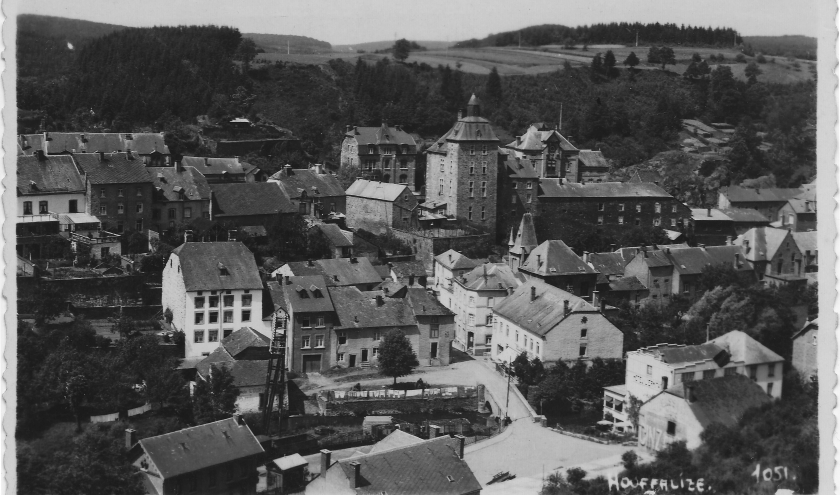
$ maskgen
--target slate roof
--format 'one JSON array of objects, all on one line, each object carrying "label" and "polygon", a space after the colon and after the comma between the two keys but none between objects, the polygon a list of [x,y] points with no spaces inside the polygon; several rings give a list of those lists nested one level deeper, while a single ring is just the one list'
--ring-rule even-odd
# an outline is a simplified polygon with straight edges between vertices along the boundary
[{"label": "slate roof", "polygon": [[719,192],[728,198],[730,202],[784,202],[795,197],[803,192],[801,188],[766,188],[762,189],[736,186],[722,187]]},{"label": "slate roof", "polygon": [[66,155],[52,156],[46,155],[42,160],[35,156],[17,156],[17,195],[22,195],[65,192],[85,192],[85,185],[81,175],[72,157]]},{"label": "slate roof", "polygon": [[184,156],[181,160],[182,166],[188,166],[194,168],[203,175],[220,175],[226,172],[232,176],[242,175],[243,177],[246,173],[246,165],[237,158],[216,158],[202,157]]},{"label": "slate roof", "polygon": [[329,292],[340,323],[335,328],[355,329],[360,328],[410,326],[417,324],[413,312],[406,299],[382,297],[382,304],[378,303],[376,296],[382,294],[378,291],[370,292],[362,292],[355,287],[329,287]]},{"label": "slate roof", "polygon": [[[182,278],[183,276],[186,291],[239,289],[262,290],[262,284],[253,254],[240,242],[186,242],[172,251],[173,255],[177,255],[180,259]],[[221,275],[220,263],[226,268],[228,275]]]},{"label": "slate roof", "polygon": [[627,182],[637,182],[660,183],[663,179],[659,172],[652,170],[637,170],[632,173],[630,178]]},{"label": "slate roof", "polygon": [[288,303],[285,298],[283,288],[280,282],[272,280],[267,282],[267,295],[270,301],[266,301],[265,294],[263,298],[264,308],[268,302],[271,314],[281,308],[288,313]]},{"label": "slate roof", "polygon": [[438,153],[445,153],[448,148],[447,143],[450,141],[466,141],[494,143],[498,143],[499,140],[487,119],[477,116],[465,116],[458,120],[449,131],[448,131],[426,150],[427,152]]},{"label": "slate roof", "polygon": [[811,231],[809,232],[792,232],[791,234],[800,252],[804,255],[809,250],[812,254],[818,251],[817,231]]},{"label": "slate roof", "polygon": [[391,269],[397,277],[422,276],[427,276],[428,274],[423,263],[418,260],[411,260],[407,261],[396,261],[390,263]]},{"label": "slate roof", "polygon": [[646,265],[651,268],[672,266],[673,264],[672,260],[661,250],[652,251],[648,250],[646,251],[638,251],[637,256],[641,256]]},{"label": "slate roof", "polygon": [[45,150],[43,145],[45,137],[43,133],[39,134],[29,134],[19,135],[18,138],[19,154],[32,155],[38,150]]},{"label": "slate roof", "polygon": [[548,276],[568,274],[591,274],[597,272],[587,264],[577,255],[561,240],[550,240],[544,242],[530,252],[526,261],[520,268],[521,271]]},{"label": "slate roof", "polygon": [[647,287],[639,281],[637,277],[633,276],[623,277],[612,282],[610,282],[610,291],[632,291],[647,290]]},{"label": "slate roof", "polygon": [[[597,312],[596,308],[581,298],[558,288],[547,284],[538,279],[531,279],[524,283],[510,295],[494,308],[494,312],[516,323],[527,330],[541,336],[545,335],[566,317],[564,313],[564,301],[569,301],[569,307],[572,313],[584,311],[589,312]],[[536,287],[537,300],[531,301],[531,287]]]},{"label": "slate roof", "polygon": [[340,468],[347,477],[354,476],[353,466],[348,463],[355,462],[360,463],[361,486],[355,489],[355,494],[380,495],[384,493],[395,495],[420,495],[432,493],[439,495],[457,495],[480,492],[481,485],[465,461],[458,458],[460,440],[446,435],[420,443],[341,460],[332,469]]},{"label": "slate roof", "polygon": [[557,178],[544,178],[539,181],[542,193],[539,197],[578,198],[635,198],[639,197],[662,198],[672,198],[667,192],[657,185],[652,183],[611,182],[593,183],[565,183],[561,184]]},{"label": "slate roof", "polygon": [[409,188],[405,185],[386,183],[361,179],[357,179],[346,191],[345,195],[385,201],[393,202],[400,198],[402,194],[412,194]]},{"label": "slate roof", "polygon": [[[43,150],[49,154],[58,154],[71,152],[78,153],[102,151],[107,153],[116,152],[124,152],[130,150],[142,155],[149,155],[156,152],[166,155],[171,154],[165,143],[164,133],[70,133],[50,132],[46,133],[21,136],[20,143],[24,143],[24,137],[28,146],[23,146],[25,154],[31,154],[36,150]],[[128,136],[134,138],[129,141]]]},{"label": "slate roof", "polygon": [[700,362],[712,359],[726,349],[722,346],[711,343],[705,343],[703,344],[689,346],[681,345],[661,344],[657,346],[652,346],[641,350],[659,356],[662,361],[668,364],[676,366],[681,365]]},{"label": "slate roof", "polygon": [[146,169],[156,188],[162,191],[165,198],[169,201],[178,201],[182,200],[180,192],[184,192],[184,200],[205,200],[210,198],[210,188],[204,176],[199,173],[192,167],[183,167],[180,172],[174,167],[147,167]]},{"label": "slate roof", "polygon": [[324,277],[319,275],[307,275],[305,276],[293,276],[289,277],[290,284],[283,282],[282,289],[285,294],[285,299],[288,305],[297,313],[313,313],[334,312],[333,302]]},{"label": "slate roof", "polygon": [[531,159],[527,157],[517,157],[509,153],[501,153],[505,155],[504,163],[510,178],[531,179],[540,178]]},{"label": "slate roof", "polygon": [[561,149],[569,151],[577,150],[568,140],[555,130],[539,130],[544,127],[544,123],[538,123],[530,126],[528,129],[520,138],[520,144],[517,145],[517,140],[510,143],[505,147],[516,149],[522,151],[540,151],[544,149],[548,140],[555,135]]},{"label": "slate roof", "polygon": [[376,443],[368,453],[369,454],[375,454],[383,451],[424,443],[424,440],[409,433],[407,433],[399,429],[396,429],[383,439]]},{"label": "slate roof", "polygon": [[225,348],[230,355],[235,358],[239,354],[245,350],[252,347],[269,348],[270,338],[249,327],[244,327],[233,332],[221,341],[221,346]]},{"label": "slate roof", "polygon": [[727,348],[732,357],[733,361],[743,362],[748,365],[784,361],[781,356],[764,346],[742,331],[735,330],[711,340],[712,343]]},{"label": "slate roof", "polygon": [[312,227],[317,228],[328,240],[331,246],[336,247],[353,247],[353,243],[344,235],[338,225],[334,224],[318,224]]},{"label": "slate roof", "polygon": [[769,222],[766,216],[765,216],[756,210],[751,208],[741,208],[732,207],[719,210],[735,222]]},{"label": "slate roof", "polygon": [[806,213],[816,214],[816,208],[817,204],[816,201],[811,200],[802,198],[794,198],[787,201],[795,213],[800,214],[808,214]]},{"label": "slate roof", "polygon": [[707,209],[709,208],[691,208],[691,214],[692,218],[695,222],[710,221],[732,221],[734,220],[719,209],[715,208]]},{"label": "slate roof", "polygon": [[794,340],[812,329],[818,330],[818,321],[815,319],[811,319],[813,320],[806,321],[802,328],[795,333],[790,339]]},{"label": "slate roof", "polygon": [[387,126],[384,122],[380,127],[356,127],[345,134],[346,137],[354,137],[359,145],[380,144],[395,144],[399,145],[406,144],[411,146],[415,146],[416,142],[410,134],[406,132],[400,127]]},{"label": "slate roof", "polygon": [[589,253],[589,262],[596,271],[604,275],[623,275],[626,266],[629,261],[624,259],[621,253]]},{"label": "slate roof", "polygon": [[606,160],[601,151],[587,150],[580,150],[578,156],[579,161],[586,167],[595,168],[600,168],[609,169],[609,164]]},{"label": "slate roof", "polygon": [[202,378],[209,379],[211,364],[217,368],[224,367],[229,370],[233,378],[233,385],[236,387],[244,387],[265,386],[266,378],[269,360],[242,360],[211,362],[205,360],[196,365],[197,372]]},{"label": "slate roof", "polygon": [[417,287],[413,288],[408,288],[406,298],[415,315],[426,316],[450,316],[455,314],[441,304],[435,297],[431,296],[426,289]]},{"label": "slate roof", "polygon": [[[689,408],[703,427],[713,423],[720,423],[726,426],[735,426],[746,411],[751,408],[760,406],[770,402],[770,398],[757,383],[745,376],[737,374],[707,380],[693,381],[695,402],[688,402]],[[683,384],[677,384],[668,389],[666,393],[685,399],[685,388]]]},{"label": "slate roof", "polygon": [[470,290],[497,290],[511,288],[515,289],[525,281],[525,276],[518,273],[514,273],[510,267],[502,263],[485,263],[475,268],[460,278],[454,279],[457,283]]},{"label": "slate roof", "polygon": [[239,425],[234,418],[222,420],[153,437],[143,439],[138,442],[164,478],[169,478],[252,456],[263,454],[264,450],[246,424]]},{"label": "slate roof", "polygon": [[277,184],[266,182],[234,182],[230,183],[210,184],[210,188],[213,193],[213,217],[289,214],[297,213],[298,210]]},{"label": "slate roof", "polygon": [[536,234],[532,216],[530,212],[527,212],[523,214],[517,234],[512,248],[510,248],[510,252],[522,255],[526,255],[536,248],[539,244]]},{"label": "slate roof", "polygon": [[378,284],[382,282],[382,279],[367,257],[357,257],[355,258],[341,258],[320,260],[316,261],[316,265],[320,266],[321,270],[327,281],[328,286],[345,286],[361,284]]},{"label": "slate roof", "polygon": [[86,175],[87,180],[92,184],[117,184],[140,183],[151,183],[152,181],[143,162],[132,154],[130,158],[127,153],[107,153],[100,159],[101,155],[97,153],[76,153],[72,156]]},{"label": "slate roof", "polygon": [[436,262],[449,270],[471,269],[479,265],[479,263],[454,250],[450,249],[435,257]]},{"label": "slate roof", "polygon": [[785,229],[778,229],[770,227],[754,227],[749,230],[740,236],[735,240],[735,244],[742,247],[745,258],[750,261],[768,261],[773,259],[779,248],[791,233]]},{"label": "slate roof", "polygon": [[302,191],[306,191],[307,195],[311,197],[323,197],[344,196],[345,192],[343,188],[335,177],[330,174],[318,174],[314,170],[302,169],[293,169],[286,171],[282,170],[270,176],[269,180],[278,182],[290,198],[296,199],[300,197]]}]

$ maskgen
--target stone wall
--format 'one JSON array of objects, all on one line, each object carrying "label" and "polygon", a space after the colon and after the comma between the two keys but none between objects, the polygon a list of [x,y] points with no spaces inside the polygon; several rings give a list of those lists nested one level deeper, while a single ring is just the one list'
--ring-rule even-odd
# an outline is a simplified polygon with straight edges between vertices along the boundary
[{"label": "stone wall", "polygon": [[450,249],[460,252],[469,247],[473,246],[484,239],[489,239],[493,241],[492,234],[484,234],[466,235],[446,237],[443,236],[435,237],[430,232],[418,231],[413,232],[399,229],[392,229],[393,234],[401,240],[412,246],[416,255],[417,259],[423,262],[427,272],[432,273],[433,269],[434,256],[442,253]]},{"label": "stone wall", "polygon": [[476,397],[460,397],[448,398],[438,397],[436,398],[422,398],[388,399],[345,401],[331,401],[327,403],[327,415],[356,414],[356,415],[368,413],[375,411],[398,411],[402,413],[418,413],[436,410],[447,410],[451,411],[457,409],[474,410],[478,409]]}]

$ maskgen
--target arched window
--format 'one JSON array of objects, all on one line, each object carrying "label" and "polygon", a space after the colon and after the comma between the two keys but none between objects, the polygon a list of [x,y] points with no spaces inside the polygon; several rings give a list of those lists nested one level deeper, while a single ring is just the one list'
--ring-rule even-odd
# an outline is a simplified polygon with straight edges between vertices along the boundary
[{"label": "arched window", "polygon": [[399,182],[404,184],[408,182],[407,178],[407,174],[401,174],[399,178]]}]

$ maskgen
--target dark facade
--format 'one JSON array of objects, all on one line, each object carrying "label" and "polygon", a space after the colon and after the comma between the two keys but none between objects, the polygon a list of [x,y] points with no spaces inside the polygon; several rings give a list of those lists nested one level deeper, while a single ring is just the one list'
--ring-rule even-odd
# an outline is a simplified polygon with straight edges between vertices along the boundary
[{"label": "dark facade", "polygon": [[148,229],[151,224],[151,216],[154,193],[154,187],[152,179],[148,174],[142,161],[131,153],[78,153],[74,155],[86,179],[87,213],[100,219],[103,230],[119,233],[129,230],[142,232]]},{"label": "dark facade", "polygon": [[416,181],[415,175],[419,149],[413,137],[399,126],[389,126],[385,122],[379,127],[348,127],[342,144],[340,162],[342,168],[353,166],[357,167],[362,178],[388,183],[403,184],[414,190]]}]

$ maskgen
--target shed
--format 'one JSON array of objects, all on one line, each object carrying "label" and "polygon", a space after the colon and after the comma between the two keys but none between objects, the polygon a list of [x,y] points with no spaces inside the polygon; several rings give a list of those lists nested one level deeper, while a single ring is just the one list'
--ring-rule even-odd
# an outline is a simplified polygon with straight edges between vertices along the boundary
[{"label": "shed", "polygon": [[388,425],[393,424],[392,416],[366,416],[363,421],[363,432],[366,434],[371,434],[374,426],[384,425]]}]

